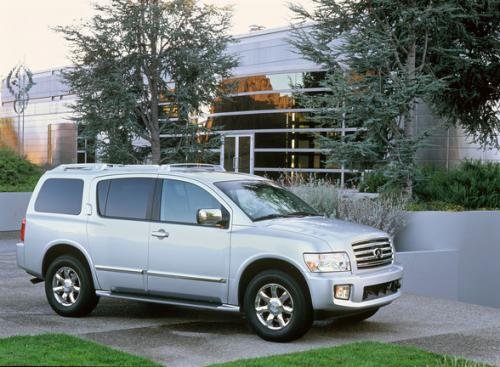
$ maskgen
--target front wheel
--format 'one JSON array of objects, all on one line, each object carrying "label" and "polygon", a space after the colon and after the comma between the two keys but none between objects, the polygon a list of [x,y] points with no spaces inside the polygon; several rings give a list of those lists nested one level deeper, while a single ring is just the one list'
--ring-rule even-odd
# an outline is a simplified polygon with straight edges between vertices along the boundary
[{"label": "front wheel", "polygon": [[255,332],[265,340],[281,342],[291,341],[300,337],[308,331],[312,323],[312,309],[305,290],[298,281],[288,274],[281,271],[269,270],[259,274],[252,279],[246,289],[244,299],[244,310],[250,325]]},{"label": "front wheel", "polygon": [[50,305],[55,312],[62,316],[69,317],[80,317],[89,314],[96,306],[98,302],[98,298],[95,293],[92,277],[86,266],[78,259],[72,256],[65,255],[57,258],[51,263],[46,273],[45,286],[46,297]]}]

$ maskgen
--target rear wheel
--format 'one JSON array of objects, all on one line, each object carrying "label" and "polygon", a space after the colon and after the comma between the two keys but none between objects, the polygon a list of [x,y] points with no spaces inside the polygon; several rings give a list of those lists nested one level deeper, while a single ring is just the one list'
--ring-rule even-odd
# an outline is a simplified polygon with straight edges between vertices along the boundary
[{"label": "rear wheel", "polygon": [[244,309],[249,323],[253,330],[261,337],[266,340],[282,342],[290,341],[299,338],[308,331],[312,323],[312,309],[308,298],[306,292],[297,280],[288,274],[281,271],[269,270],[259,274],[251,280],[245,292],[244,301]]},{"label": "rear wheel", "polygon": [[46,297],[50,305],[55,312],[62,316],[71,317],[80,317],[91,313],[98,303],[98,297],[96,296],[91,274],[85,265],[78,259],[72,256],[64,255],[55,259],[50,265],[46,273],[45,286]]}]

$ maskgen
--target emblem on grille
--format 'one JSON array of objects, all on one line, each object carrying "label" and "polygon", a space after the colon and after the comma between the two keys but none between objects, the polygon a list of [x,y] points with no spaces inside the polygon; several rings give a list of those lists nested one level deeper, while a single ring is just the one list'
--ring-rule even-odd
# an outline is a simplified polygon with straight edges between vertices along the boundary
[{"label": "emblem on grille", "polygon": [[377,258],[378,259],[382,258],[382,250],[381,248],[377,248],[373,250],[373,256]]}]

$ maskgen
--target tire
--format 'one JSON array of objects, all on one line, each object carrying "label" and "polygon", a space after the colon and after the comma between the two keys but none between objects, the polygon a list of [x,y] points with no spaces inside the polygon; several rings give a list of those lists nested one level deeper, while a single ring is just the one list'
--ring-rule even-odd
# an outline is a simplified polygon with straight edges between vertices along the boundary
[{"label": "tire", "polygon": [[250,326],[259,336],[265,340],[279,342],[288,342],[301,337],[310,329],[313,319],[312,309],[307,292],[296,279],[284,272],[276,270],[270,270],[259,273],[251,280],[245,291],[243,304],[246,317]]},{"label": "tire", "polygon": [[348,316],[343,317],[338,320],[342,323],[351,324],[352,324],[361,322],[373,316],[379,309],[380,308],[374,308],[376,309],[371,309],[363,312]]},{"label": "tire", "polygon": [[[64,255],[57,258],[50,264],[45,277],[45,291],[48,302],[54,311],[60,315],[66,317],[81,317],[87,315],[93,311],[97,304],[99,299],[95,293],[92,277],[87,267],[78,259],[69,255]],[[58,288],[56,292],[55,288]]]}]

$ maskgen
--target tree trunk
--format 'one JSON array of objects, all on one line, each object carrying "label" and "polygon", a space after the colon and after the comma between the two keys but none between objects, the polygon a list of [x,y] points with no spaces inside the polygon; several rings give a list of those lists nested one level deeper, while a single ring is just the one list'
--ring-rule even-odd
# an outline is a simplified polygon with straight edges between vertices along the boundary
[{"label": "tree trunk", "polygon": [[[414,131],[416,122],[415,110],[416,104],[415,97],[410,102],[408,108],[408,117],[405,121],[404,132],[406,137],[411,137],[414,135]],[[407,68],[408,78],[410,83],[414,83],[416,74],[416,45],[414,41],[409,49],[407,59]]]},{"label": "tree trunk", "polygon": [[[414,131],[416,128],[416,99],[413,97],[409,103],[408,110],[407,119],[405,119],[404,132],[406,138],[410,138],[414,135]],[[416,44],[414,41],[410,46],[408,51],[407,62],[407,70],[409,83],[412,84],[415,82],[416,72]],[[405,190],[406,194],[410,197],[412,196],[413,181],[409,174],[406,181],[406,186]],[[414,162],[406,162],[409,164]]]},{"label": "tree trunk", "polygon": [[159,136],[158,138],[153,138],[153,136],[150,142],[151,144],[151,154],[152,164],[160,164],[161,156],[161,149]]}]

